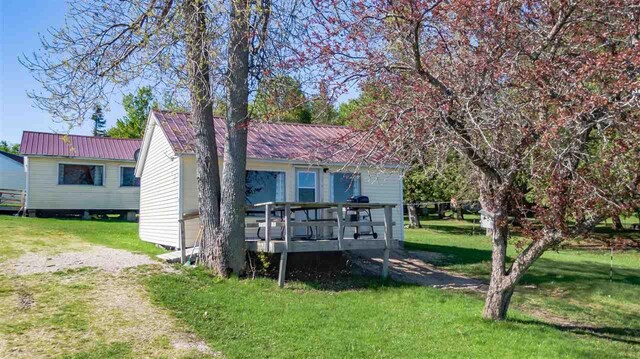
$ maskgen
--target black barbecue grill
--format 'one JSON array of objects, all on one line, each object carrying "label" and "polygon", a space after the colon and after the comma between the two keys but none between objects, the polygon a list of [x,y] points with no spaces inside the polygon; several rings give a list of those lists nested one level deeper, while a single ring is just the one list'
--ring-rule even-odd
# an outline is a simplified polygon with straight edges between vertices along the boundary
[{"label": "black barbecue grill", "polygon": [[[349,207],[348,204],[345,208],[345,216],[347,220],[353,222],[357,222],[364,221],[373,222],[371,211],[371,209],[367,208]],[[360,226],[355,226],[354,239],[357,239],[364,236],[370,236],[374,239],[377,239],[378,236],[373,226],[372,225],[368,226],[371,229],[368,231],[362,231]],[[356,203],[361,204],[370,202],[368,196],[357,195],[359,196],[352,196],[346,200],[347,204],[350,203]],[[344,236],[344,232],[346,228],[343,228],[343,238]]]}]

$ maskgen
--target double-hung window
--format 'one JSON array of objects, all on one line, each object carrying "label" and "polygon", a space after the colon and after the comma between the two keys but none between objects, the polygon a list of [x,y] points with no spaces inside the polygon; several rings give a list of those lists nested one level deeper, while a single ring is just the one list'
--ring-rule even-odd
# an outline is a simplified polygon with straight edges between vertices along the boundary
[{"label": "double-hung window", "polygon": [[104,166],[100,165],[70,164],[59,164],[58,173],[58,184],[63,185],[81,185],[102,186],[104,179]]},{"label": "double-hung window", "polygon": [[333,202],[346,202],[347,199],[352,196],[356,196],[361,194],[360,189],[360,175],[352,173],[340,173],[336,172],[331,174],[331,197]]},{"label": "double-hung window", "polygon": [[297,200],[300,202],[316,202],[318,198],[317,194],[318,190],[317,176],[318,177],[317,171],[305,170],[297,170]]},{"label": "double-hung window", "polygon": [[254,204],[268,202],[281,202],[285,201],[285,172],[267,171],[258,171],[248,170],[246,173],[245,200],[246,204]]},{"label": "double-hung window", "polygon": [[140,187],[140,179],[135,176],[135,167],[120,167],[120,187]]}]

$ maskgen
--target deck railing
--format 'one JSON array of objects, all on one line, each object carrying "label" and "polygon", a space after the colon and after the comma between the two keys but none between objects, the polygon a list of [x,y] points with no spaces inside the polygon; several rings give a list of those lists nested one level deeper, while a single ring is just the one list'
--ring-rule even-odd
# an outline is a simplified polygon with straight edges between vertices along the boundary
[{"label": "deck railing", "polygon": [[[393,231],[394,224],[392,215],[395,204],[377,203],[327,203],[305,202],[268,202],[247,206],[246,210],[254,213],[258,210],[264,213],[264,219],[255,223],[247,223],[246,228],[264,229],[264,240],[247,240],[247,249],[260,252],[280,253],[280,261],[279,284],[283,286],[288,252],[342,251],[347,250],[384,249],[382,275],[388,277],[388,265],[390,250],[394,246]],[[344,238],[346,227],[358,228],[363,227],[384,227],[383,237],[377,240],[377,235],[370,239]],[[198,211],[183,214],[179,220],[180,226],[180,238],[181,256],[183,263],[186,259],[186,242],[185,221],[199,217]],[[307,220],[293,220],[292,216],[295,212],[317,210],[325,213],[322,218],[310,220],[307,213]],[[294,240],[294,229],[299,227],[316,228],[316,238],[311,237],[301,240]],[[330,228],[336,228],[338,233],[329,240],[323,239],[319,236],[319,228],[325,229]],[[282,228],[283,238],[275,241],[270,230],[274,228]],[[384,214],[383,220],[374,220],[371,215],[371,210],[382,210]],[[349,220],[345,217],[346,209],[357,212],[356,220]],[[369,211],[368,220],[362,222],[359,215],[360,210]],[[282,212],[281,219],[274,218],[275,212]],[[331,216],[335,213],[335,219]]]}]

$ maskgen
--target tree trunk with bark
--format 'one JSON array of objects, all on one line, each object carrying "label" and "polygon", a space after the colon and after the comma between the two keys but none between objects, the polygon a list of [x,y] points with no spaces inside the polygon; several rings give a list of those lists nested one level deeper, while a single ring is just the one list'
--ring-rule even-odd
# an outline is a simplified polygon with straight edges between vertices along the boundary
[{"label": "tree trunk with bark", "polygon": [[184,4],[184,8],[186,27],[186,53],[191,109],[191,118],[195,132],[195,151],[196,155],[200,221],[204,234],[200,255],[204,265],[212,269],[222,276],[228,276],[227,247],[220,232],[220,181],[217,148],[213,118],[213,113],[210,90],[210,80],[208,54],[208,47],[206,37],[206,10],[203,0],[187,0]]},{"label": "tree trunk with bark", "polygon": [[508,226],[505,221],[500,223],[504,216],[500,213],[496,217],[494,230],[492,232],[492,260],[490,285],[487,293],[483,315],[486,319],[501,320],[505,319],[513,292],[514,286],[507,283],[506,279],[507,275],[506,266],[506,256],[508,241]]},{"label": "tree trunk with bark", "polygon": [[418,213],[417,206],[413,204],[409,204],[407,208],[409,221],[409,227],[412,228],[422,228],[420,221],[420,219]]},{"label": "tree trunk with bark", "polygon": [[617,215],[611,217],[612,221],[612,228],[615,230],[623,230],[624,228],[619,215],[618,217]]},{"label": "tree trunk with bark", "polygon": [[249,86],[248,82],[249,68],[249,42],[248,5],[247,0],[232,0],[230,6],[230,35],[228,47],[227,99],[226,132],[224,151],[223,185],[222,198],[222,220],[221,225],[222,233],[228,244],[229,254],[229,266],[232,272],[242,275],[245,265],[245,183],[248,113],[248,102]]}]

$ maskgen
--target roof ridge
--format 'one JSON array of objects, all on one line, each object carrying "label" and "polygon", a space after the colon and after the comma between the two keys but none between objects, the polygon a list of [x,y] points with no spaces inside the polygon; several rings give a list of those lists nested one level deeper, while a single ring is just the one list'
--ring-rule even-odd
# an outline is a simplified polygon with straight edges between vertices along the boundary
[{"label": "roof ridge", "polygon": [[253,120],[257,122],[254,123],[256,123],[272,125],[289,125],[293,126],[310,127],[321,127],[336,128],[340,128],[349,129],[349,127],[347,126],[341,125],[325,124],[307,123],[285,122],[277,122],[265,121]]},{"label": "roof ridge", "polygon": [[142,139],[134,138],[128,138],[106,137],[94,136],[90,135],[72,134],[54,133],[50,132],[36,131],[24,130],[23,133],[47,134],[48,135],[66,136],[83,137],[96,139],[115,140],[137,141],[142,141]]},{"label": "roof ridge", "polygon": [[[341,128],[349,129],[349,126],[330,124],[304,123],[290,122],[284,122],[264,121],[256,119],[253,119],[251,123],[255,123],[271,125],[289,125],[293,126],[316,127]],[[191,113],[186,111],[179,111],[165,110],[155,109],[151,111],[154,111],[164,113],[182,114],[186,115],[191,116]],[[214,115],[213,118],[224,119],[224,117]]]}]

